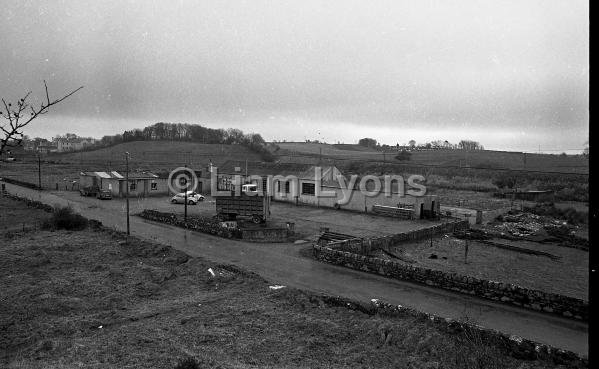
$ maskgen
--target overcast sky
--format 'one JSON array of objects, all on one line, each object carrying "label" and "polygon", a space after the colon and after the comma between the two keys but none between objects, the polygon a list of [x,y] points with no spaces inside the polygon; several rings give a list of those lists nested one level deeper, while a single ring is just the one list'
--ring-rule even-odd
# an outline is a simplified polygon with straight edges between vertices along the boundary
[{"label": "overcast sky", "polygon": [[220,1],[20,1],[3,2],[3,20],[0,24],[0,96],[12,99],[29,90],[41,97],[44,78],[56,95],[84,84],[85,89],[30,126],[26,133],[32,136],[48,136],[69,131],[84,135],[100,136],[161,121],[197,123],[216,128],[236,127],[260,133],[267,139],[288,140],[319,139],[329,141],[355,142],[362,137],[373,137],[385,143],[467,138],[477,139],[488,148],[523,150],[562,150],[582,148],[588,137],[588,48],[588,5],[586,1],[396,1]]}]

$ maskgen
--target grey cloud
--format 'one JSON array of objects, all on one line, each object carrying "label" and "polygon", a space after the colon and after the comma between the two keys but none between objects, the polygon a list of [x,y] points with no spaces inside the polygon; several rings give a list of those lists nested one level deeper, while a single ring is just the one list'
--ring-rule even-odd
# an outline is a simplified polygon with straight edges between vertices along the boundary
[{"label": "grey cloud", "polygon": [[87,89],[55,111],[61,115],[166,120],[183,117],[190,121],[264,119],[277,115],[357,122],[374,126],[393,125],[403,122],[418,122],[434,127],[473,125],[480,128],[488,124],[518,127],[524,122],[547,128],[566,125],[584,135],[588,126],[588,5],[582,1],[487,1],[433,2],[389,1],[301,1],[70,1],[58,2],[13,2],[5,8],[5,21],[0,26],[0,38],[5,52],[0,53],[1,96],[13,96],[28,89],[38,89],[45,78],[56,93],[84,84]]}]

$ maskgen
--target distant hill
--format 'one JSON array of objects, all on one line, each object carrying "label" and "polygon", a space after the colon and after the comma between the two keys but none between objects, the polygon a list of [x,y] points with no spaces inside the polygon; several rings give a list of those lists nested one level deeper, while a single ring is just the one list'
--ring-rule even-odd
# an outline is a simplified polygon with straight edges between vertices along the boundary
[{"label": "distant hill", "polygon": [[492,169],[505,169],[588,174],[589,170],[588,159],[581,156],[568,155],[568,156],[544,154],[526,154],[519,152],[480,150],[473,151],[459,150],[447,150],[413,151],[409,161],[404,162],[393,159],[397,151],[389,151],[385,153],[355,145],[335,145],[315,143],[278,143],[280,149],[277,153],[279,160],[284,161],[305,163],[309,162],[316,163],[322,154],[323,159],[333,160],[341,164],[351,161],[402,163],[414,165],[449,166],[462,167],[476,167]]},{"label": "distant hill", "polygon": [[210,162],[218,166],[229,160],[239,160],[260,161],[260,155],[241,145],[211,144],[171,141],[133,141],[91,151],[55,154],[48,156],[46,160],[62,163],[75,163],[81,168],[89,167],[89,170],[99,170],[96,168],[103,168],[117,170],[122,170],[125,164],[125,152],[130,152],[130,167],[147,169],[156,171],[161,170],[171,170],[177,167],[185,165],[198,169],[203,168]]}]

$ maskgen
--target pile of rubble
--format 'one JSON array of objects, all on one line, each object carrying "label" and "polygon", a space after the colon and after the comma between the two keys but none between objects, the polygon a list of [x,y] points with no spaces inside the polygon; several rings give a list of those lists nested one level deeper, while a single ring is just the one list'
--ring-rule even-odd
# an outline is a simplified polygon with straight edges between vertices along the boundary
[{"label": "pile of rubble", "polygon": [[505,215],[497,217],[496,221],[490,225],[493,231],[497,236],[512,239],[530,240],[540,242],[557,242],[564,246],[584,249],[588,249],[588,240],[575,235],[575,226],[565,221],[546,216],[542,216],[526,212],[515,211],[511,211]]},{"label": "pile of rubble", "polygon": [[498,217],[499,224],[494,225],[494,228],[502,234],[508,234],[517,237],[524,237],[537,234],[544,229],[545,226],[554,225],[560,225],[562,222],[545,218],[531,213],[521,213],[509,214]]}]

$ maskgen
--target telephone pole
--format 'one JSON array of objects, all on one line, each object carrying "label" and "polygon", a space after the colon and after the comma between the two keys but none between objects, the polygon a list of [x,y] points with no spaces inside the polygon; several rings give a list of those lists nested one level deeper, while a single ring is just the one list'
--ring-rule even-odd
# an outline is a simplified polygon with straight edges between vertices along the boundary
[{"label": "telephone pole", "polygon": [[[184,219],[185,227],[187,228],[187,201],[188,183],[186,178],[185,181],[185,185],[184,192],[185,190],[184,208]],[[185,165],[185,168],[187,168],[187,165]]]},{"label": "telephone pole", "polygon": [[129,207],[129,156],[129,152],[125,152],[126,158],[126,208],[126,216],[127,234],[129,237],[130,233],[130,228]]},{"label": "telephone pole", "polygon": [[38,160],[38,190],[40,190],[42,189],[41,180],[41,158],[39,152],[37,156]]}]

